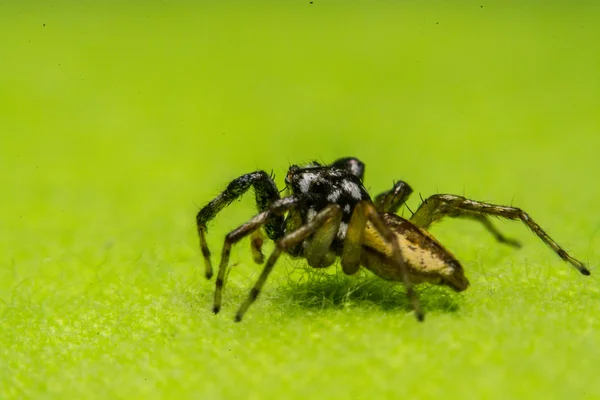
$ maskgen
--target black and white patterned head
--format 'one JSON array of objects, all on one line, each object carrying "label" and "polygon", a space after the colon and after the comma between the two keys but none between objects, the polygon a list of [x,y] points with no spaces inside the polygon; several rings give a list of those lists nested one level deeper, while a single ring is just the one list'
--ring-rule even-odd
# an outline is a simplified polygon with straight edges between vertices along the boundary
[{"label": "black and white patterned head", "polygon": [[338,239],[344,239],[348,223],[355,205],[362,200],[371,200],[359,177],[350,171],[332,166],[311,166],[304,168],[297,166],[291,166],[286,177],[286,184],[293,194],[303,196],[306,200],[306,207],[304,208],[303,219],[305,223],[311,220],[321,210],[330,204],[337,204],[341,207],[343,214]]}]

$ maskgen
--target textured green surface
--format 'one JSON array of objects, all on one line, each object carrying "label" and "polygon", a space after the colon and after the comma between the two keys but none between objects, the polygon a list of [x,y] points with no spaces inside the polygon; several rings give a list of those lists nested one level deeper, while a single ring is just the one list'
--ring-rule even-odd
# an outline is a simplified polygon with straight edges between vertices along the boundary
[{"label": "textured green surface", "polygon": [[[34,2],[0,3],[0,398],[282,398],[428,398],[600,398],[599,247],[600,93],[599,11],[598,6],[485,2],[316,2],[253,2],[190,7],[177,2],[97,6]],[[220,316],[210,314],[213,283],[204,280],[194,224],[195,212],[234,177],[257,168],[276,171],[280,184],[288,164],[316,159],[326,161],[345,155],[357,155],[367,163],[367,187],[374,192],[390,187],[394,179],[408,180],[416,191],[408,206],[417,207],[419,195],[446,192],[523,207],[559,242],[592,267],[592,277],[578,275],[518,223],[497,223],[502,230],[525,243],[520,251],[497,245],[481,227],[465,221],[446,221],[431,231],[462,260],[473,286],[463,294],[423,287],[421,293],[428,317],[425,324],[415,322],[400,289],[365,274],[353,279],[303,270],[305,263],[282,258],[264,292],[241,325],[232,323],[233,313],[258,274],[245,241],[232,251],[233,268]],[[225,233],[253,215],[251,196],[224,212],[211,226],[208,242],[217,255]]]}]

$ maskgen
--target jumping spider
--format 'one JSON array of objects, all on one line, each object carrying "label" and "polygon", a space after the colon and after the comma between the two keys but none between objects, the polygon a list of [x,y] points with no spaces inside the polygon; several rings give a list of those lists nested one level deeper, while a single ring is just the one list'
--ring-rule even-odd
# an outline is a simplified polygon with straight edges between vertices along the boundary
[{"label": "jumping spider", "polygon": [[445,217],[466,217],[480,222],[500,242],[519,247],[519,243],[502,235],[492,224],[488,216],[500,217],[523,222],[562,258],[584,275],[591,275],[585,265],[571,256],[552,239],[521,209],[470,200],[460,196],[447,194],[435,194],[424,200],[409,220],[395,214],[412,192],[411,186],[402,181],[395,183],[393,188],[380,194],[372,201],[363,184],[365,166],[359,159],[343,158],[324,166],[314,162],[305,167],[291,165],[285,179],[288,196],[282,198],[273,178],[262,170],[243,175],[232,181],[225,190],[199,211],[196,218],[201,250],[204,258],[206,278],[210,279],[213,273],[209,251],[206,241],[206,224],[253,185],[259,214],[228,234],[225,239],[215,288],[213,312],[219,313],[231,247],[246,236],[252,235],[251,246],[254,262],[263,263],[261,226],[269,238],[275,242],[275,247],[249,295],[236,314],[235,321],[241,321],[249,306],[255,301],[281,253],[285,252],[292,256],[305,258],[311,267],[322,268],[331,266],[339,256],[344,273],[352,275],[362,266],[384,279],[403,282],[418,320],[424,320],[419,301],[412,285],[424,282],[448,286],[456,291],[466,290],[469,284],[459,261],[425,230],[433,223]]}]

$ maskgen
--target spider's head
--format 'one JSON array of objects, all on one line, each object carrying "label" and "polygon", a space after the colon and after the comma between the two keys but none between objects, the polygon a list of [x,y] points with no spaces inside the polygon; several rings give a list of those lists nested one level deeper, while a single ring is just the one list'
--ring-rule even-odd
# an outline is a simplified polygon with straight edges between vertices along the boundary
[{"label": "spider's head", "polygon": [[318,166],[310,166],[302,168],[297,165],[292,165],[288,170],[285,180],[287,188],[294,193],[306,194],[310,193],[312,185],[320,179],[320,171],[325,168]]},{"label": "spider's head", "polygon": [[294,165],[289,168],[286,178],[286,184],[287,188],[290,192],[310,198],[312,202],[319,204],[319,209],[330,203],[336,203],[344,206],[347,204],[353,204],[361,200],[370,199],[359,177],[346,170],[333,166],[317,166],[311,165],[307,167],[301,167]]}]

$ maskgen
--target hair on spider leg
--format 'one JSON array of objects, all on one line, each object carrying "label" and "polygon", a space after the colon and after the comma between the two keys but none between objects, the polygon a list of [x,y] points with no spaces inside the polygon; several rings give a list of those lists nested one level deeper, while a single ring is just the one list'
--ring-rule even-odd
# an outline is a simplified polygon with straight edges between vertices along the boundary
[{"label": "hair on spider leg", "polygon": [[[428,232],[430,225],[447,217],[463,217],[480,222],[502,244],[515,244],[489,223],[489,216],[520,221],[561,258],[584,275],[590,275],[589,269],[560,246],[525,212],[518,208],[477,201],[450,194],[433,194],[426,199],[419,193],[421,203],[414,213],[407,205],[412,215],[408,220],[395,213],[405,203],[413,189],[405,182],[397,181],[392,189],[380,193],[373,202],[363,183],[365,165],[358,158],[346,157],[327,165],[290,166],[285,179],[287,197],[282,197],[272,175],[260,170],[243,175],[233,180],[225,189],[198,212],[196,221],[206,278],[212,278],[212,262],[206,239],[206,225],[224,208],[240,197],[250,188],[254,189],[258,214],[226,235],[219,263],[213,302],[213,311],[218,314],[228,274],[231,249],[237,242],[259,230],[263,230],[274,246],[249,294],[236,313],[235,321],[241,321],[245,313],[258,297],[264,285],[282,254],[305,260],[311,268],[325,268],[335,264],[339,258],[344,274],[354,275],[363,268],[388,281],[400,282],[405,288],[406,297],[402,297],[412,308],[418,320],[424,319],[418,293],[413,289],[414,285],[424,283],[446,286],[458,292],[466,290],[470,284],[464,273],[462,266],[455,256]],[[262,246],[260,241],[252,251],[259,251]]]}]

